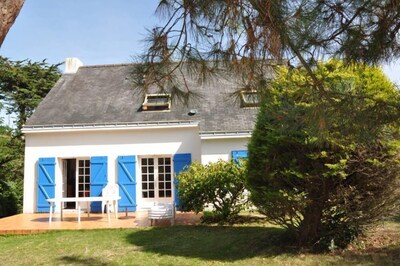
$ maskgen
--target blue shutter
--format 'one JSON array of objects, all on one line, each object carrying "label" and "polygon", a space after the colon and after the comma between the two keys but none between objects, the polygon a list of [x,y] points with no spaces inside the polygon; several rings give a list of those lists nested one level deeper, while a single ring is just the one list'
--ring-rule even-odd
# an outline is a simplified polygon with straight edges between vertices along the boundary
[{"label": "blue shutter", "polygon": [[232,151],[232,159],[234,159],[236,163],[237,161],[238,163],[239,159],[246,159],[248,156],[248,151],[246,150],[238,150],[236,151]]},{"label": "blue shutter", "polygon": [[179,211],[180,207],[179,206],[180,203],[178,193],[177,184],[178,186],[178,181],[176,177],[181,171],[185,171],[187,167],[191,164],[192,159],[191,158],[191,154],[189,153],[186,153],[182,154],[175,154],[173,159],[174,165],[174,199],[175,205]]},{"label": "blue shutter", "polygon": [[[91,197],[94,197],[101,196],[102,190],[107,184],[107,158],[106,156],[103,156],[99,157],[91,157],[90,164],[90,171],[91,175],[90,186],[90,193]],[[101,202],[92,202],[91,205],[91,211],[94,212],[101,212]]]},{"label": "blue shutter", "polygon": [[130,211],[136,211],[136,205],[137,207],[136,200],[136,156],[118,156],[118,174],[119,194],[121,198],[118,203],[119,211],[124,211],[127,209]]},{"label": "blue shutter", "polygon": [[50,212],[50,206],[46,199],[53,198],[55,197],[55,158],[39,158],[38,164],[37,195],[37,212]]}]

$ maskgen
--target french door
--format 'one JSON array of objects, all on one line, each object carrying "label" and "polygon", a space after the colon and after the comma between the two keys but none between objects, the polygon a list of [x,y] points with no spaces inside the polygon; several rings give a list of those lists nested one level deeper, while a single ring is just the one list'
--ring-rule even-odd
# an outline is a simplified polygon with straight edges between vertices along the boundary
[{"label": "french door", "polygon": [[141,160],[141,176],[142,198],[147,199],[153,199],[155,200],[172,198],[173,193],[172,190],[172,170],[171,161],[172,161],[170,157],[142,157]]},{"label": "french door", "polygon": [[[63,197],[90,197],[90,158],[79,158],[77,159],[64,159],[63,162]],[[77,208],[75,202],[68,202],[64,204],[64,208],[73,209]]]},{"label": "french door", "polygon": [[77,159],[77,172],[76,193],[76,197],[90,197],[90,159]]}]

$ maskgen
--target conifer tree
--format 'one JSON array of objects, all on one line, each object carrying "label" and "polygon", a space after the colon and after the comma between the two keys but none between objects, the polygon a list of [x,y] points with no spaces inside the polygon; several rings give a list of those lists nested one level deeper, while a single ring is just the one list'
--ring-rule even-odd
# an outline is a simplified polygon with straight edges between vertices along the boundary
[{"label": "conifer tree", "polygon": [[356,0],[345,1],[329,0],[226,0],[196,0],[192,1],[182,0],[160,0],[157,11],[166,23],[150,30],[147,39],[148,49],[138,60],[144,64],[134,70],[135,85],[146,90],[150,85],[155,85],[161,90],[173,88],[177,95],[190,94],[190,89],[185,82],[181,82],[177,75],[191,75],[200,81],[213,74],[219,69],[227,70],[242,78],[242,82],[238,85],[238,89],[255,89],[260,84],[265,84],[265,71],[271,70],[264,66],[272,61],[296,66],[300,65],[306,69],[308,74],[313,80],[312,86],[320,91],[324,91],[322,84],[316,77],[313,70],[318,61],[336,57],[348,62],[360,62],[371,64],[387,62],[400,55],[400,0],[387,0],[383,1],[373,0],[362,1]]}]

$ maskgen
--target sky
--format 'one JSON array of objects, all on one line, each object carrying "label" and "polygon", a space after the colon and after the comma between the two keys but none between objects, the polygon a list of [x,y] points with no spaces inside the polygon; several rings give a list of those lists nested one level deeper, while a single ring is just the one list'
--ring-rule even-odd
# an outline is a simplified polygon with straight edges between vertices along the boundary
[{"label": "sky", "polygon": [[[133,61],[132,57],[144,51],[144,40],[147,30],[160,23],[159,19],[154,13],[158,4],[158,0],[30,0],[26,0],[20,13],[0,49],[0,55],[15,60],[31,59],[33,61],[41,61],[46,59],[48,63],[54,64],[63,62],[68,57],[77,57],[86,65],[109,64],[129,63]],[[392,81],[400,84],[400,61],[384,67],[384,71]]]},{"label": "sky", "polygon": [[[64,62],[67,57],[77,57],[86,65],[111,64],[128,63],[133,62],[132,57],[144,51],[144,39],[146,35],[146,30],[151,28],[161,21],[155,14],[158,0],[32,0],[25,0],[25,4],[15,22],[8,33],[0,49],[0,55],[15,60],[31,59],[33,61],[41,61],[45,59],[50,65]],[[0,116],[4,118],[4,122],[9,126],[13,126],[13,116],[7,115],[2,109]]]},{"label": "sky", "polygon": [[45,59],[52,64],[62,62],[68,57],[78,57],[85,65],[127,63],[132,62],[131,56],[140,53],[143,49],[143,42],[146,32],[146,28],[151,28],[159,21],[154,14],[158,0],[70,0],[66,1],[60,0],[26,0],[24,5],[14,24],[10,30],[0,50],[0,55],[7,57],[14,60],[19,60],[28,58],[34,61],[40,61]]},{"label": "sky", "polygon": [[[154,14],[159,0],[35,0],[26,0],[24,5],[14,24],[10,30],[0,50],[0,55],[16,60],[30,59],[34,61],[41,61],[46,58],[48,63],[54,64],[62,62],[68,57],[77,57],[86,65],[128,63],[132,62],[132,56],[136,55],[144,50],[144,39],[146,34],[146,30],[158,24],[161,20]],[[400,62],[383,67],[386,73],[393,81],[400,83]]]}]

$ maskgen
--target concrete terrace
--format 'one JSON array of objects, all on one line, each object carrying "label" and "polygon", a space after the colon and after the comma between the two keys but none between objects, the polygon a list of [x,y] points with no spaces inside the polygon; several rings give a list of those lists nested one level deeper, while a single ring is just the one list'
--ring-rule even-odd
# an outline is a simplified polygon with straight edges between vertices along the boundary
[{"label": "concrete terrace", "polygon": [[[76,213],[64,213],[64,219],[62,222],[58,213],[53,216],[53,222],[50,224],[48,220],[49,216],[48,213],[20,214],[0,219],[0,235],[11,234],[30,234],[47,232],[53,230],[79,230],[102,229],[133,228],[150,226],[150,222],[145,211],[138,212],[122,213],[118,213],[118,220],[112,213],[110,223],[108,223],[106,214],[91,213],[89,218],[86,214],[82,214],[81,219],[81,223],[78,222]],[[175,221],[175,225],[179,225],[198,224],[200,221],[200,216],[193,213],[187,213],[177,212]],[[156,221],[156,226],[169,226],[170,222],[167,220]]]}]

